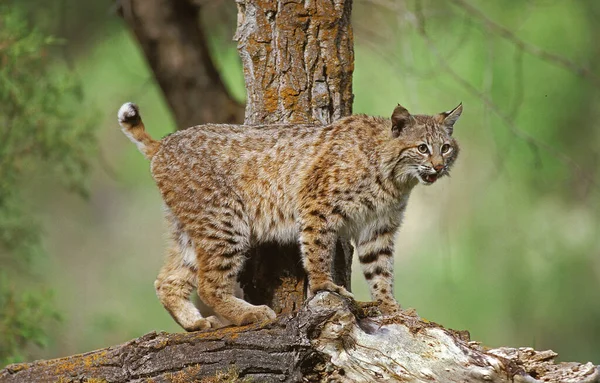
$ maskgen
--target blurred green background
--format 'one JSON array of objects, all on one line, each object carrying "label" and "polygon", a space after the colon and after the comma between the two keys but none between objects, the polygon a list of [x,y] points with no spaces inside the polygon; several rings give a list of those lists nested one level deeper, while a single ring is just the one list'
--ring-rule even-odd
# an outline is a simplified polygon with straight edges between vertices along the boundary
[{"label": "blurred green background", "polygon": [[[598,79],[600,64],[600,2],[594,0],[468,1],[486,17],[473,13],[460,1],[355,1],[353,13],[356,65],[354,80],[355,112],[388,116],[399,101],[414,113],[435,113],[453,108],[462,100],[465,110],[454,131],[463,149],[451,176],[430,187],[416,187],[398,241],[396,264],[396,295],[404,307],[414,307],[421,316],[455,329],[469,329],[473,338],[489,346],[529,346],[557,351],[561,359],[600,364],[600,169],[600,87]],[[109,1],[50,1],[21,0],[0,2],[0,366],[10,362],[65,356],[120,343],[153,330],[181,331],[156,299],[152,284],[162,263],[166,237],[160,197],[150,177],[148,163],[119,131],[115,112],[124,101],[135,101],[142,108],[147,127],[155,138],[175,130],[172,116],[134,38]],[[213,56],[231,92],[242,101],[245,93],[240,64],[232,37],[235,27],[234,2],[216,1],[223,17],[206,21]],[[354,268],[353,289],[360,300],[368,300],[368,293],[358,266]],[[577,74],[541,51],[551,52],[572,67],[590,68],[586,75]],[[532,54],[518,49],[518,40],[536,47]],[[499,24],[519,39],[503,36]]]}]

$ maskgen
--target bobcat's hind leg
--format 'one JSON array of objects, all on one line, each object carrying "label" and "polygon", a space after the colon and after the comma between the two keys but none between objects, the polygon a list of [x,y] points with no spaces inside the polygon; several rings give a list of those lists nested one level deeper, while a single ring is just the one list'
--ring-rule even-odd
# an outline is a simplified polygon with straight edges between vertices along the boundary
[{"label": "bobcat's hind leg", "polygon": [[249,231],[246,226],[234,228],[233,224],[217,225],[213,223],[210,227],[204,228],[202,237],[194,237],[194,242],[198,244],[196,251],[198,263],[198,294],[205,303],[213,308],[215,312],[235,325],[241,325],[274,319],[276,315],[272,309],[264,305],[256,306],[234,296],[237,277],[243,266],[245,259],[245,254],[249,249]]},{"label": "bobcat's hind leg", "polygon": [[184,248],[183,250],[178,244],[174,244],[169,251],[166,263],[161,270],[154,284],[158,298],[166,309],[178,324],[188,331],[195,331],[213,328],[217,328],[222,326],[221,322],[214,316],[203,318],[199,311],[189,299],[192,291],[196,286],[196,278],[197,270],[196,266],[185,261],[185,252],[191,250]]}]

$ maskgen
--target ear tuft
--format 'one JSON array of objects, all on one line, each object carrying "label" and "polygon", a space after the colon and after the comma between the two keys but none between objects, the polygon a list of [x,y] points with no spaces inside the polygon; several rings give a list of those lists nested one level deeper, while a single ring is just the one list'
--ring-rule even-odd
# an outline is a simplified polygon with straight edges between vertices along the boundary
[{"label": "ear tuft", "polygon": [[458,119],[461,115],[463,108],[461,102],[458,106],[451,110],[446,112],[440,113],[437,117],[441,125],[445,127],[448,132],[448,134],[453,135],[453,129],[454,125]]},{"label": "ear tuft", "polygon": [[411,123],[413,118],[408,111],[408,110],[399,104],[394,110],[391,117],[392,125],[392,133],[394,137],[398,137],[403,129]]}]

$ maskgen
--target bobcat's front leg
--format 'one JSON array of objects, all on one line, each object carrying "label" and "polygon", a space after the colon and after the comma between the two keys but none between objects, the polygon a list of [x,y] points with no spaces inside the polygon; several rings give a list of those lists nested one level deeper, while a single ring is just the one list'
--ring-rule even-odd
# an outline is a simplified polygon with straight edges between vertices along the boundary
[{"label": "bobcat's front leg", "polygon": [[314,295],[319,291],[332,291],[349,298],[354,296],[343,287],[335,284],[332,278],[332,264],[338,235],[338,231],[343,222],[341,216],[324,208],[313,207],[304,213],[299,223],[300,235],[300,248],[305,269],[308,275],[310,295]]},{"label": "bobcat's front leg", "polygon": [[371,295],[373,300],[380,303],[380,309],[384,315],[393,315],[399,313],[400,306],[393,295],[393,281],[394,237],[399,225],[390,222],[386,222],[374,227],[370,225],[361,233],[357,242],[357,251],[362,269],[371,291]]}]

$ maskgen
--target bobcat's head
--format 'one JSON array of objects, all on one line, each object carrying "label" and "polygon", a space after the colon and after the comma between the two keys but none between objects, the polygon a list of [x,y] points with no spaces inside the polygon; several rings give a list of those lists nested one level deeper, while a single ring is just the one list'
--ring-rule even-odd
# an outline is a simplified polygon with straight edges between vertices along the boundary
[{"label": "bobcat's head", "polygon": [[453,109],[433,116],[425,115],[412,115],[403,107],[399,105],[395,108],[391,118],[392,124],[392,135],[395,140],[399,140],[402,145],[402,150],[398,159],[396,174],[404,178],[415,178],[423,184],[428,185],[433,183],[439,178],[448,174],[450,168],[456,159],[459,151],[459,147],[456,141],[452,136],[454,125],[462,113],[462,103]]}]

